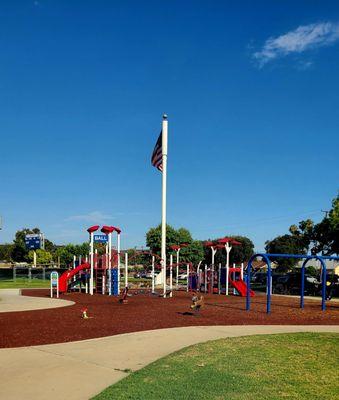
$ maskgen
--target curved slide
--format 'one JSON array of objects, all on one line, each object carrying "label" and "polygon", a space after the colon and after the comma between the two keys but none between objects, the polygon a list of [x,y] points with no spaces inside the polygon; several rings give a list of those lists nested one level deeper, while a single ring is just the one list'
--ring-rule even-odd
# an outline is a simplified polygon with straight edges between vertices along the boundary
[{"label": "curved slide", "polygon": [[[240,296],[245,297],[246,297],[247,291],[247,285],[240,277],[239,280],[234,280],[229,277],[229,281],[232,286],[236,289]],[[255,294],[254,291],[250,289],[250,295],[252,298]]]},{"label": "curved slide", "polygon": [[67,291],[68,283],[68,282],[72,277],[78,273],[83,270],[89,269],[90,268],[90,264],[88,263],[83,263],[74,269],[66,271],[59,277],[59,292],[61,292],[62,293]]}]

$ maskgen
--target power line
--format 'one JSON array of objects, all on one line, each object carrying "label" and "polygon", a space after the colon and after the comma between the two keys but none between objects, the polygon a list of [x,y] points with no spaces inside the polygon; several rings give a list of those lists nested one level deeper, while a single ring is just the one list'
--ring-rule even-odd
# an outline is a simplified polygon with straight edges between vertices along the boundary
[{"label": "power line", "polygon": [[[288,220],[292,218],[301,218],[318,214],[320,210],[313,210],[306,213],[296,213],[288,215],[264,218],[256,219],[258,220],[253,220],[248,223],[231,223],[227,223],[222,227],[217,227],[213,226],[213,229],[228,229],[249,228],[254,227],[260,225],[273,223]],[[207,226],[205,229],[209,229]]]}]

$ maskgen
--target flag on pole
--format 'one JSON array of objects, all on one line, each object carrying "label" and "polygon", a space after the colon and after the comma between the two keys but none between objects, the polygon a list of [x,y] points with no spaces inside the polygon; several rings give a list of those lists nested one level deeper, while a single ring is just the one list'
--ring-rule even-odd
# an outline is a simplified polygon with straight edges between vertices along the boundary
[{"label": "flag on pole", "polygon": [[163,152],[162,151],[162,131],[161,131],[155,146],[152,154],[151,161],[152,165],[158,169],[158,170],[162,171],[163,166],[162,161]]},{"label": "flag on pole", "polygon": [[162,121],[162,129],[159,136],[153,151],[151,159],[151,164],[155,167],[162,172],[162,211],[161,234],[161,259],[162,269],[163,291],[163,296],[166,297],[166,203],[167,181],[167,156],[168,134],[168,126],[167,115],[164,113]]}]

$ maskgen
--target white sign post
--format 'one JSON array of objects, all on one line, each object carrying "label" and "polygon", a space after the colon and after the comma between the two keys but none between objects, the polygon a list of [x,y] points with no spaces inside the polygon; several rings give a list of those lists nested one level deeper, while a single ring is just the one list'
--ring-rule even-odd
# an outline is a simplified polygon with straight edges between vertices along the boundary
[{"label": "white sign post", "polygon": [[57,271],[52,271],[50,277],[50,296],[52,299],[53,295],[53,291],[55,287],[56,289],[56,297],[59,298],[59,275]]}]

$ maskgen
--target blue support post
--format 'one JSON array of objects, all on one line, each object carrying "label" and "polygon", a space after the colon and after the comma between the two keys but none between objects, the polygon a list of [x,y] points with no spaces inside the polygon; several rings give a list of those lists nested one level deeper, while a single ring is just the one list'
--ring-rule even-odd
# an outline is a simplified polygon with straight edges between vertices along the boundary
[{"label": "blue support post", "polygon": [[251,257],[248,263],[247,270],[247,276],[246,280],[247,282],[246,299],[246,310],[249,311],[250,309],[250,279],[251,273],[252,261],[253,261],[252,257]]},{"label": "blue support post", "polygon": [[111,275],[110,284],[110,291],[111,295],[117,296],[119,292],[118,291],[118,269],[116,268],[112,268],[114,269],[109,270]]},{"label": "blue support post", "polygon": [[305,259],[301,271],[301,283],[300,304],[300,308],[304,308],[304,301],[305,279],[305,269],[306,265],[309,260],[314,259],[319,260],[322,266],[322,271],[321,275],[322,279],[322,311],[326,311],[326,277],[327,277],[325,260],[339,260],[339,256],[326,256],[291,254],[277,254],[261,253],[257,253],[252,256],[249,260],[247,270],[247,276],[246,283],[247,281],[246,302],[246,310],[249,311],[250,309],[250,280],[252,264],[253,260],[260,257],[266,261],[268,267],[267,274],[267,296],[266,307],[267,313],[270,313],[271,307],[271,278],[272,276],[270,259],[271,257],[278,258],[286,258]]},{"label": "blue support post", "polygon": [[319,258],[322,265],[322,311],[325,311],[326,309],[326,280],[327,276],[326,269],[326,265],[324,261],[320,256]]},{"label": "blue support post", "polygon": [[266,309],[267,313],[270,313],[271,307],[271,276],[272,278],[271,270],[271,266],[270,261],[268,257],[264,256],[263,258],[264,258],[267,264],[267,294]]},{"label": "blue support post", "polygon": [[308,258],[303,262],[301,270],[301,284],[300,301],[300,308],[304,308],[304,297],[305,279],[305,269],[307,262],[311,259],[309,258]]}]

